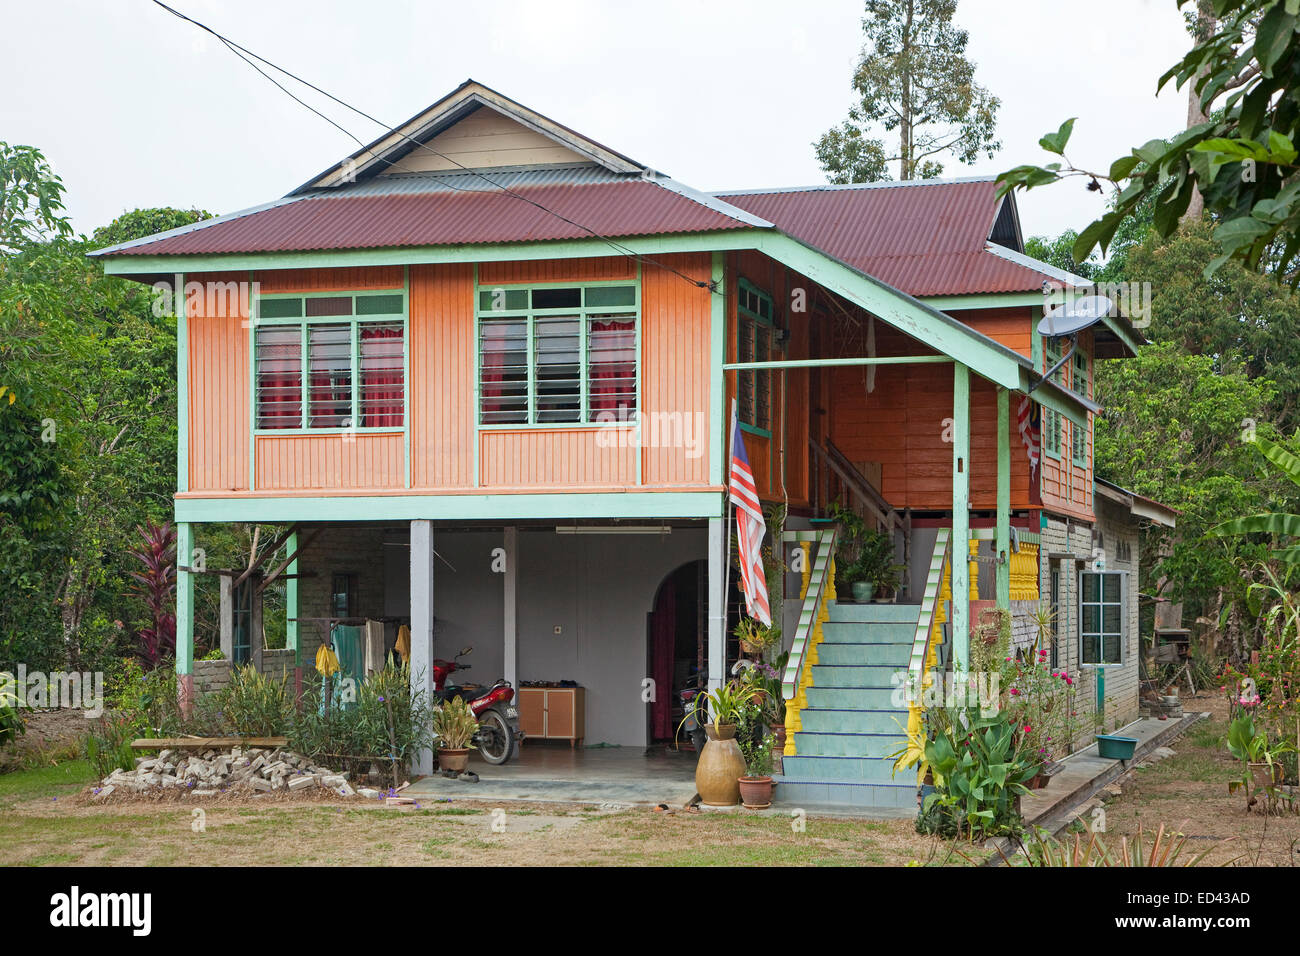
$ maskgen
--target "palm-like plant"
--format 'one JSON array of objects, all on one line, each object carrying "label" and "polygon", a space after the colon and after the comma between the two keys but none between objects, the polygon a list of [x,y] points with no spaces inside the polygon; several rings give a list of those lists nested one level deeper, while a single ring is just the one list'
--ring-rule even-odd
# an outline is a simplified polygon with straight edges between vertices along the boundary
[{"label": "palm-like plant", "polygon": [[176,624],[175,603],[177,559],[175,548],[176,537],[173,525],[168,521],[160,525],[152,524],[137,529],[142,540],[140,548],[129,553],[143,565],[143,570],[130,573],[136,584],[132,591],[143,600],[149,609],[152,623],[139,631],[139,655],[147,668],[152,669],[176,649]]},{"label": "palm-like plant", "polygon": [[[1277,512],[1272,512],[1246,516],[1220,523],[1209,530],[1209,535],[1224,536],[1251,533],[1263,533],[1300,538],[1300,515]],[[1257,435],[1253,440],[1263,456],[1291,481],[1300,486],[1300,458],[1277,443]],[[1300,563],[1300,544],[1292,544],[1272,552],[1275,558],[1288,564]]]}]

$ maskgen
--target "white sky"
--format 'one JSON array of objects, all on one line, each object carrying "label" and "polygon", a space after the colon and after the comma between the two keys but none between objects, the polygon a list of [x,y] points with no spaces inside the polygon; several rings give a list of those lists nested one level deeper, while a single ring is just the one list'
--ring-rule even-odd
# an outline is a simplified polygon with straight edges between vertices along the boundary
[{"label": "white sky", "polygon": [[[861,2],[850,0],[661,0],[652,4],[593,0],[366,0],[171,0],[171,5],[390,124],[404,121],[469,77],[699,189],[813,184],[824,181],[810,143],[847,114],[852,70],[861,46]],[[131,208],[167,205],[227,212],[279,197],[355,149],[351,140],[282,94],[217,42],[145,0],[9,0],[0,33],[0,140],[39,146],[63,178],[74,225],[85,233]],[[948,162],[944,175],[997,172],[1023,162],[1046,162],[1036,140],[1068,116],[1079,116],[1070,157],[1079,165],[1103,168],[1130,148],[1182,126],[1186,97],[1171,89],[1155,98],[1156,80],[1190,45],[1174,0],[960,0],[956,20],[970,31],[969,55],[977,64],[977,79],[1001,99],[1001,153],[970,168]],[[1082,227],[1101,210],[1103,201],[1075,180],[1031,193],[1019,201],[1026,236]],[[366,142],[380,129],[335,107],[327,111]]]}]

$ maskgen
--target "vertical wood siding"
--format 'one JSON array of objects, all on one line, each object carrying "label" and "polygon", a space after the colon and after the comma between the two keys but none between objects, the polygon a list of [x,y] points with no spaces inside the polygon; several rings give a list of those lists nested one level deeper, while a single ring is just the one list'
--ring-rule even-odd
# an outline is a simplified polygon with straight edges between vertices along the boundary
[{"label": "vertical wood siding", "polygon": [[411,267],[409,300],[411,472],[414,489],[471,487],[473,483],[474,433],[474,384],[473,297],[474,275],[472,264],[444,264]]},{"label": "vertical wood siding", "polygon": [[276,491],[344,489],[379,490],[401,488],[404,483],[403,435],[399,434],[363,434],[350,435],[351,442],[339,434],[323,436],[258,436],[256,441],[257,459],[256,481],[258,490]]},{"label": "vertical wood siding", "polygon": [[481,433],[482,486],[486,489],[501,488],[547,488],[551,490],[575,489],[582,485],[628,487],[635,483],[636,450],[625,442],[602,448],[600,434],[611,437],[611,430],[588,427],[583,429],[494,430]]},{"label": "vertical wood siding", "polygon": [[636,261],[623,255],[576,259],[542,260],[480,263],[479,268],[479,285],[543,282],[592,281],[634,279],[636,275]]},{"label": "vertical wood siding", "polygon": [[261,271],[256,276],[261,294],[326,292],[341,291],[365,291],[379,289],[401,289],[404,283],[403,269],[400,265],[379,267],[351,267],[320,269],[296,269]]},{"label": "vertical wood siding", "polygon": [[[695,286],[667,269],[646,264],[642,272],[642,309],[641,356],[643,411],[643,479],[646,486],[707,484],[709,451],[710,335],[712,292]],[[697,281],[708,281],[711,270],[710,255],[672,255],[657,260]],[[685,447],[688,435],[694,447]]]},{"label": "vertical wood siding", "polygon": [[249,368],[247,272],[224,274],[213,273],[186,275],[186,284],[197,282],[208,288],[236,282],[237,298],[226,302],[225,296],[203,294],[186,303],[188,346],[188,377],[189,411],[187,424],[189,441],[188,480],[190,490],[220,492],[248,490]]}]

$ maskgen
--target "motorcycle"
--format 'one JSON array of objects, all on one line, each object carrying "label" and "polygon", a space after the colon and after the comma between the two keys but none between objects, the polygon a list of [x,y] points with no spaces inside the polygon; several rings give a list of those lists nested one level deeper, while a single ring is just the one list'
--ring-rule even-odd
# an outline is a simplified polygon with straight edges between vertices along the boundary
[{"label": "motorcycle", "polygon": [[478,730],[473,741],[485,761],[493,766],[507,762],[514,753],[516,742],[523,737],[519,724],[518,708],[513,703],[515,692],[508,680],[500,679],[491,686],[470,691],[459,686],[445,687],[447,678],[454,672],[470,670],[470,665],[461,663],[459,659],[473,652],[472,645],[461,649],[452,660],[436,659],[432,662],[434,681],[433,702],[440,704],[457,697],[463,698],[478,721]]},{"label": "motorcycle", "polygon": [[686,684],[678,690],[679,699],[684,715],[682,726],[697,752],[702,752],[708,737],[702,725],[707,721],[707,682],[703,675],[697,674],[688,679]]}]

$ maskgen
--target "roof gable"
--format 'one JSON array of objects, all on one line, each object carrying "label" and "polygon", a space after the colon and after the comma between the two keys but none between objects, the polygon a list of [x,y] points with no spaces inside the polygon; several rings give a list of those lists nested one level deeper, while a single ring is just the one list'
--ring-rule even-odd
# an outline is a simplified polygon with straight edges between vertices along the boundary
[{"label": "roof gable", "polygon": [[445,97],[289,193],[295,195],[318,189],[329,189],[386,173],[495,167],[506,165],[547,165],[577,161],[597,164],[614,173],[639,174],[648,168],[475,81],[468,80]]}]

